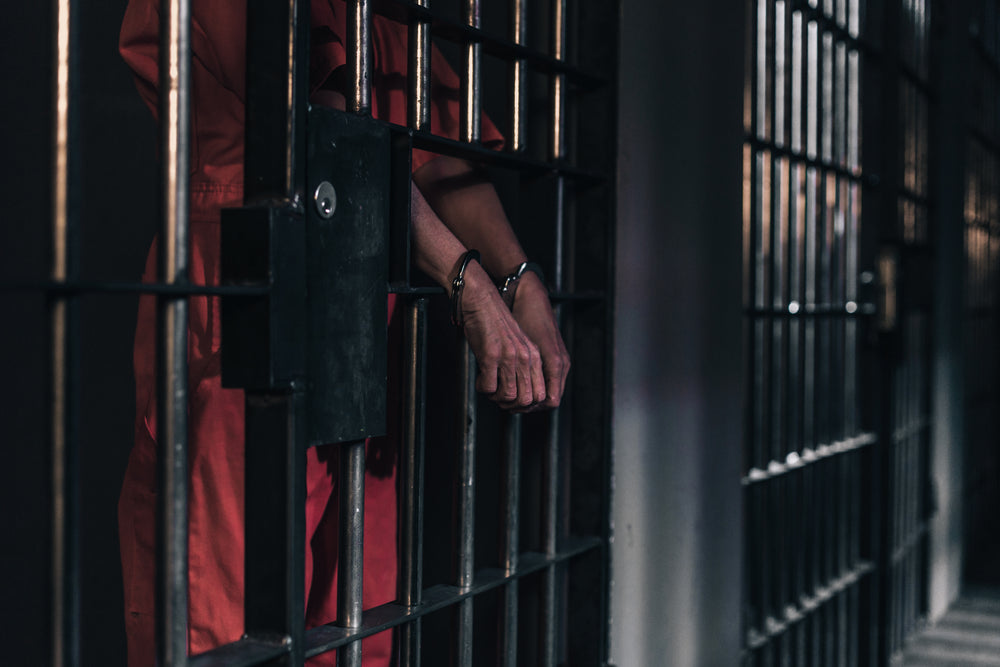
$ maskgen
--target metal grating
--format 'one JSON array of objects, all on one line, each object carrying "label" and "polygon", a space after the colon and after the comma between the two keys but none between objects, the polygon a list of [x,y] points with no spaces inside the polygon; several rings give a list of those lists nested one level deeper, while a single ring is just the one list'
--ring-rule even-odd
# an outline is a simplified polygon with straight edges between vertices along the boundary
[{"label": "metal grating", "polygon": [[745,105],[744,190],[745,303],[751,379],[745,454],[745,663],[754,665],[791,664],[826,665],[885,664],[920,623],[927,609],[927,536],[929,457],[929,254],[930,2],[910,0],[870,6],[861,0],[760,1],[750,2]]},{"label": "metal grating", "polygon": [[868,490],[877,435],[861,420],[861,334],[866,307],[860,295],[862,171],[861,164],[862,62],[865,56],[866,2],[756,0],[750,3],[748,38],[744,164],[745,307],[750,364],[745,462],[745,523],[744,664],[857,664],[871,640],[862,619],[868,606],[873,556],[866,538],[873,506]]}]

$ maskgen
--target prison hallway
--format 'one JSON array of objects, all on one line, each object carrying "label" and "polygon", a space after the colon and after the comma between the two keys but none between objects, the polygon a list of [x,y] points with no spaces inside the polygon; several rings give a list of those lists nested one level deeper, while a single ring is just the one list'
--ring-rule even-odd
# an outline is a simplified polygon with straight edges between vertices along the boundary
[{"label": "prison hallway", "polygon": [[1000,666],[1000,585],[968,587],[942,618],[913,637],[906,649],[902,663],[903,667]]}]

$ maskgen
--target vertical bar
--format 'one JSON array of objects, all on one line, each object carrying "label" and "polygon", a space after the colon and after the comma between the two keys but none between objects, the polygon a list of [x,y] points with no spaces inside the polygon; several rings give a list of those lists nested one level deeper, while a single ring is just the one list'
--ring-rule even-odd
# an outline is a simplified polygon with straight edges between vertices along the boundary
[{"label": "vertical bar", "polygon": [[[559,408],[550,413],[549,430],[542,470],[542,545],[547,559],[554,559],[558,549],[558,522],[560,487],[559,420]],[[557,664],[557,637],[558,631],[557,604],[559,584],[556,565],[550,562],[543,573],[542,584],[542,624],[540,650],[540,664],[544,667],[552,667]],[[557,74],[551,79],[550,160],[557,162],[566,158],[565,88],[566,82],[565,75]],[[565,179],[559,175],[556,179],[555,238],[554,286],[558,290],[563,289],[566,225]],[[551,46],[553,58],[562,61],[566,56],[566,0],[552,0]],[[555,306],[556,321],[561,324],[561,307]]]},{"label": "vertical bar", "polygon": [[[76,300],[71,297],[57,296],[50,302],[51,358],[52,539],[51,584],[52,664],[60,667],[80,664],[80,597],[79,593],[80,565],[78,450],[76,439],[78,384],[77,362],[79,358],[78,311]],[[78,13],[71,0],[58,0],[56,7],[55,75],[54,80],[55,115],[53,129],[53,175],[52,243],[53,249],[51,275],[53,282],[63,282],[77,277],[79,216],[77,176],[80,170],[76,147],[78,118],[76,101],[78,86]]]},{"label": "vertical bar", "polygon": [[[510,87],[511,101],[510,110],[509,149],[514,152],[524,151],[526,128],[525,120],[526,110],[527,72],[526,61],[522,59],[517,59],[512,64]],[[524,45],[526,38],[526,0],[511,0],[510,19],[510,33],[511,39],[515,44]]]},{"label": "vertical bar", "polygon": [[[459,345],[459,404],[457,431],[459,435],[456,487],[456,525],[457,550],[454,575],[455,585],[465,592],[472,587],[474,576],[475,482],[476,426],[475,360],[466,340],[462,339]],[[472,663],[473,633],[473,600],[470,596],[458,604],[456,623],[457,625],[454,663],[460,667],[470,667]]]},{"label": "vertical bar", "polygon": [[[416,20],[409,26],[410,53],[409,71],[413,74],[407,78],[410,89],[409,122],[412,129],[424,131],[430,128],[431,109],[430,94],[431,68],[431,37],[429,23],[423,20]],[[420,7],[428,8],[431,0],[415,0]]]},{"label": "vertical bar", "polygon": [[[158,437],[160,448],[158,455],[158,507],[159,543],[157,553],[157,658],[162,665],[183,665],[187,663],[188,556],[187,513],[187,327],[188,311],[186,299],[161,296],[159,302],[160,325],[158,345]],[[159,62],[160,91],[159,102],[162,205],[162,224],[159,262],[161,282],[174,285],[186,285],[188,268],[191,55],[190,46],[190,0],[170,0],[161,14]]]},{"label": "vertical bar", "polygon": [[[513,577],[517,572],[519,557],[519,536],[521,441],[521,417],[518,413],[505,416],[503,442],[501,506],[500,564],[506,576]],[[501,596],[500,627],[498,646],[498,666],[503,667],[517,667],[518,579],[511,579],[504,588]]]},{"label": "vertical bar", "polygon": [[291,654],[278,664],[299,665],[303,659],[304,559],[305,524],[304,501],[305,476],[304,427],[304,392],[292,391],[247,391],[245,397],[245,475],[246,487],[245,532],[246,546],[245,569],[245,633],[252,637],[287,636]]},{"label": "vertical bar", "polygon": [[[304,631],[305,465],[304,391],[293,382],[275,382],[272,368],[264,381],[245,391],[245,479],[247,492],[244,529],[246,542],[244,611],[245,633],[251,637],[285,637],[289,651],[277,664],[302,664]],[[246,97],[244,201],[249,204],[261,201],[274,202],[267,214],[272,241],[278,238],[279,229],[286,234],[301,233],[305,175],[309,16],[308,3],[296,1],[249,0],[247,4],[247,66]],[[289,278],[281,272],[270,276],[277,286]]]},{"label": "vertical bar", "polygon": [[[552,117],[550,155],[551,160],[562,160],[565,156],[565,95],[566,79],[564,74],[557,74],[552,77],[551,84],[551,111]],[[566,0],[553,0],[552,31],[552,57],[561,61],[566,58]]]},{"label": "vertical bar", "polygon": [[[364,507],[365,440],[341,444],[339,467],[339,531],[338,590],[337,606],[338,612],[338,625],[350,629],[360,628],[362,621]],[[362,645],[360,639],[338,649],[338,666],[343,667],[361,667]]]},{"label": "vertical bar", "polygon": [[[471,39],[465,46],[464,61],[464,74],[461,79],[461,89],[460,124],[463,142],[476,143],[480,140],[481,90],[480,66],[481,62],[481,43],[476,39]],[[464,20],[467,25],[478,30],[481,26],[480,0],[464,0],[463,7]]]},{"label": "vertical bar", "polygon": [[[400,464],[400,479],[399,546],[401,555],[398,598],[401,604],[411,608],[420,604],[422,589],[422,575],[424,495],[424,432],[427,335],[427,312],[425,299],[418,299],[408,305],[405,324],[405,348],[407,352],[405,396],[405,412],[403,448]],[[420,667],[421,619],[419,617],[400,628],[400,652],[399,663],[404,667]]]},{"label": "vertical bar", "polygon": [[370,115],[371,107],[371,10],[369,0],[350,0],[349,7],[350,18],[348,22],[349,62],[352,88],[349,109],[359,115]]}]

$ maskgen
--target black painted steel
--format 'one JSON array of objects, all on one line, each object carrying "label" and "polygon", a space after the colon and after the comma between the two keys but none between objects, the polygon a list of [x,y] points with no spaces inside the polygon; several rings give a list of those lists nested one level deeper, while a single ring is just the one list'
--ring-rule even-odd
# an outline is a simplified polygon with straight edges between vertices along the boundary
[{"label": "black painted steel", "polygon": [[304,404],[302,392],[294,389],[283,391],[247,391],[245,405],[246,447],[246,491],[245,626],[246,635],[255,640],[276,642],[283,645],[285,655],[263,664],[298,665],[303,659],[304,560],[302,547],[305,537],[304,491],[305,485]]},{"label": "black painted steel", "polygon": [[306,242],[301,215],[287,208],[266,206],[251,206],[223,211],[221,227],[221,273],[224,286],[235,288],[248,285],[268,285],[266,290],[247,295],[229,294],[222,301],[220,318],[225,344],[221,348],[223,386],[265,390],[289,384],[304,377],[306,366],[306,333],[300,324],[306,316]]},{"label": "black painted steel", "polygon": [[390,153],[388,129],[371,119],[323,108],[314,108],[310,115],[308,191],[315,192],[326,182],[337,192],[335,206],[329,219],[319,215],[316,202],[310,201],[306,213],[310,305],[307,329],[309,343],[308,384],[309,444],[352,441],[385,433],[387,360],[386,353],[386,318]]}]

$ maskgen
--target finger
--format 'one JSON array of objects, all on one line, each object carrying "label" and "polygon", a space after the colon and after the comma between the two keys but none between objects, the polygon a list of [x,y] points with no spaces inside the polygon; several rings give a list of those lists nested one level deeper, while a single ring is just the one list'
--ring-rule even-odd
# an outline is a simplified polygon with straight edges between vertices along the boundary
[{"label": "finger", "polygon": [[569,365],[568,355],[558,353],[549,358],[544,366],[548,396],[545,403],[547,407],[556,407],[561,403],[561,399],[564,392]]},{"label": "finger", "polygon": [[498,366],[494,363],[479,363],[479,370],[476,381],[476,388],[478,392],[491,395],[497,392],[498,384]]},{"label": "finger", "polygon": [[548,394],[544,373],[544,366],[543,361],[538,349],[532,344],[530,351],[530,378],[533,397],[533,403],[539,403],[545,401]]},{"label": "finger", "polygon": [[515,402],[518,396],[518,389],[516,371],[506,364],[500,364],[498,371],[498,384],[495,392],[491,398],[496,402],[502,404]]}]

